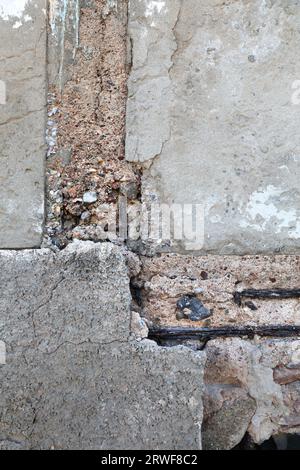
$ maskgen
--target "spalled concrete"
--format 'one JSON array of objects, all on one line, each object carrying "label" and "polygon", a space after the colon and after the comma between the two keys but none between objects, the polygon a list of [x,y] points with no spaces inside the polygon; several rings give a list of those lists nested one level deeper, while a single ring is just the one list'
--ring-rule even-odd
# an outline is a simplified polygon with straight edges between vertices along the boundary
[{"label": "spalled concrete", "polygon": [[204,353],[196,353],[182,346],[172,349],[161,348],[147,340],[138,342],[130,338],[130,307],[131,299],[127,267],[121,250],[111,244],[95,244],[91,242],[77,242],[57,255],[49,250],[14,252],[0,251],[0,339],[5,342],[7,351],[6,365],[0,366],[0,448],[37,449],[200,449],[201,436]]},{"label": "spalled concrete", "polygon": [[49,116],[47,132],[47,215],[46,232],[48,236],[47,243],[63,247],[73,239],[101,241],[113,239],[103,230],[107,223],[111,226],[116,223],[117,200],[120,195],[126,196],[131,200],[136,199],[139,192],[140,173],[124,158],[125,150],[125,124],[128,66],[126,46],[127,42],[127,0],[63,0],[50,0],[49,5],[49,36],[48,59],[49,81],[48,110]]},{"label": "spalled concrete", "polygon": [[1,142],[0,157],[1,172],[0,177],[0,248],[28,248],[37,247],[41,244],[44,213],[45,146],[46,104],[46,0],[12,2],[0,0],[0,57],[0,79],[5,85],[5,99],[0,100],[0,138]]},{"label": "spalled concrete", "polygon": [[[0,248],[33,248],[41,245],[44,210],[44,159],[46,68],[48,73],[47,170],[47,222],[45,243],[54,250],[0,251],[0,449],[200,449],[202,439],[206,449],[230,449],[239,444],[247,432],[257,444],[277,433],[300,433],[299,382],[300,374],[299,339],[221,339],[202,344],[187,341],[185,346],[162,348],[147,339],[149,320],[156,324],[182,326],[299,325],[299,299],[242,299],[241,306],[234,302],[233,292],[249,288],[295,288],[299,286],[299,256],[273,253],[292,252],[299,249],[298,130],[299,94],[297,45],[299,37],[299,13],[297,4],[283,0],[130,0],[128,55],[132,59],[127,112],[126,162],[124,158],[124,131],[129,63],[126,53],[127,0],[17,0],[0,0],[1,52],[0,69],[0,137],[2,141],[0,187]],[[71,243],[72,239],[99,240],[105,213],[112,215],[119,195],[129,198],[129,220],[134,219],[139,202],[196,203],[205,206],[205,256],[167,255],[137,258],[112,244]],[[192,324],[185,313],[183,298],[193,299],[208,318]],[[150,246],[132,242],[139,254],[156,254],[156,247]],[[130,293],[127,260],[131,270],[134,303]],[[202,429],[202,397],[205,392],[205,410]],[[254,256],[219,256],[248,252]],[[47,18],[49,35],[46,41]]]},{"label": "spalled concrete", "polygon": [[165,203],[191,203],[205,205],[205,242],[202,251],[223,254],[294,252],[300,248],[299,206],[299,145],[297,91],[295,82],[299,74],[299,59],[296,53],[299,36],[300,15],[298,5],[284,0],[271,1],[175,0],[150,1],[146,0],[132,0],[130,4],[129,30],[132,46],[132,61],[127,112],[127,139],[126,158],[130,161],[143,163],[144,173],[143,195],[145,202],[159,201]]},{"label": "spalled concrete", "polygon": [[[216,449],[229,449],[238,444],[246,429],[255,443],[260,444],[274,435],[282,433],[300,433],[299,385],[298,376],[300,365],[300,339],[276,339],[247,341],[240,338],[228,338],[209,342],[206,348],[207,358],[205,373],[205,380],[207,387],[205,402],[205,413],[203,431],[205,435],[203,439],[205,448]],[[280,383],[280,378],[285,370],[285,383]]]},{"label": "spalled concrete", "polygon": [[[251,325],[300,325],[300,298],[285,299],[275,298],[271,299],[243,298],[239,306],[234,300],[234,293],[249,289],[296,289],[300,284],[300,257],[288,255],[260,256],[246,256],[242,257],[209,255],[205,256],[194,256],[182,255],[171,253],[152,258],[141,257],[143,268],[133,282],[140,287],[143,297],[143,315],[151,321],[164,326],[209,326],[213,327]],[[188,295],[194,295],[208,309],[213,311],[213,315],[202,321],[192,322],[185,318],[178,318],[178,301]]]}]

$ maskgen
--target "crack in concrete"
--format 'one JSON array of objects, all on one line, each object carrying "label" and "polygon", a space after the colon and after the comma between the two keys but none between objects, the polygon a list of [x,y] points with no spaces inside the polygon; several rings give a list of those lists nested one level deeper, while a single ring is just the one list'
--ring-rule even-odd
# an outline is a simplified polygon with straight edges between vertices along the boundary
[{"label": "crack in concrete", "polygon": [[44,107],[36,110],[28,111],[25,115],[18,117],[9,118],[8,120],[4,122],[0,122],[0,127],[11,124],[12,123],[16,123],[25,119],[29,116],[33,114],[38,113],[45,110],[46,108]]},{"label": "crack in concrete", "polygon": [[97,342],[89,340],[86,340],[81,342],[77,342],[69,341],[67,340],[58,345],[54,350],[48,351],[43,351],[43,354],[48,355],[52,355],[58,352],[59,350],[60,349],[66,345],[70,345],[76,347],[86,345],[93,345],[99,347],[99,348],[109,346],[115,344],[126,344],[130,343],[130,338],[127,338],[129,339],[125,341],[118,339],[117,339],[107,342]]},{"label": "crack in concrete", "polygon": [[179,42],[178,33],[177,35],[177,30],[181,17],[182,10],[183,6],[183,0],[180,0],[179,10],[178,8],[177,17],[174,26],[172,27],[172,31],[176,45],[175,49],[172,54],[171,57],[171,63],[172,63],[168,71],[169,76],[171,81],[171,74],[173,69],[175,65],[175,59],[180,47]]}]

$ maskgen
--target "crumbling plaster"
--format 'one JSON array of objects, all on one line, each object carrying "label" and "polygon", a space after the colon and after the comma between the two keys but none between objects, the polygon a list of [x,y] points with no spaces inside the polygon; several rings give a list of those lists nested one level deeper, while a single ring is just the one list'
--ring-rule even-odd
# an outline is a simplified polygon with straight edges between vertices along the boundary
[{"label": "crumbling plaster", "polygon": [[0,53],[0,78],[5,95],[1,100],[0,109],[0,138],[1,142],[0,157],[1,170],[0,175],[0,247],[16,249],[37,247],[41,245],[43,236],[45,176],[45,157],[46,149],[44,136],[46,116],[46,45],[47,41],[46,26],[46,0],[28,1],[0,1],[0,26],[1,30]]},{"label": "crumbling plaster", "polygon": [[[203,428],[204,436],[204,447],[212,449],[230,449],[239,443],[247,430],[255,443],[262,443],[274,435],[282,433],[300,433],[299,387],[300,357],[300,344],[299,339],[276,339],[264,340],[257,338],[251,342],[240,338],[228,338],[209,342],[205,350],[208,358],[205,373],[205,380],[207,388],[205,402],[205,415]],[[234,409],[238,406],[238,416]],[[223,413],[225,408],[229,408],[227,413]]]},{"label": "crumbling plaster", "polygon": [[[131,252],[114,244],[71,241],[78,239],[99,241],[99,229],[106,212],[114,208],[119,194],[126,195],[133,207],[138,200],[174,201],[174,187],[181,202],[199,202],[218,184],[218,194],[210,218],[214,226],[205,251],[223,253],[294,251],[297,247],[297,159],[296,108],[291,108],[279,82],[269,78],[272,70],[281,76],[276,64],[289,62],[282,83],[288,85],[298,69],[292,52],[298,18],[297,9],[283,1],[262,2],[258,12],[258,2],[202,2],[202,10],[191,0],[131,1],[129,13],[129,43],[127,48],[127,1],[84,0],[80,7],[76,0],[50,1],[48,68],[49,80],[47,138],[47,220],[43,250],[1,252],[0,340],[7,342],[8,362],[0,368],[2,378],[0,448],[94,448],[197,449],[201,448],[202,399],[204,394],[203,447],[229,449],[239,443],[247,431],[257,444],[278,432],[299,432],[299,339],[270,340],[237,338],[209,341],[204,352],[196,351],[195,344],[171,348],[159,347],[146,339],[149,325],[192,325],[176,318],[176,303],[182,295],[193,293],[215,312],[211,318],[196,326],[234,324],[299,323],[299,300],[256,302],[257,311],[232,303],[233,290],[249,287],[292,288],[299,285],[299,256],[215,256],[171,255],[134,257]],[[257,121],[252,111],[262,95],[254,96],[248,86],[252,79],[259,89],[270,79],[279,103]],[[242,189],[247,216],[235,225],[231,210],[236,202],[222,193],[230,171],[238,195]],[[12,19],[8,9],[0,9],[2,20],[11,31],[28,31],[32,25],[20,1]],[[236,165],[226,153],[223,166],[215,146],[225,152],[239,147]],[[142,296],[142,305],[135,305],[129,291],[129,279]],[[203,57],[194,47],[196,38],[205,49],[205,58],[194,71],[195,59]],[[127,115],[127,158],[125,162],[125,118],[128,74],[130,73]],[[241,87],[239,71],[245,72],[246,90],[240,110]],[[214,34],[224,33],[223,43],[205,35],[204,27]],[[41,140],[43,119],[31,123]],[[219,134],[215,128],[216,115],[225,120]],[[259,103],[259,109],[271,103],[271,90],[266,92],[267,102]],[[254,173],[258,167],[264,181],[261,187]],[[286,55],[285,42],[278,42],[282,34],[292,51]],[[148,254],[154,253],[136,244],[134,250]],[[269,173],[277,157],[283,164]],[[238,42],[236,56],[230,44],[231,39]],[[220,226],[220,214],[225,214],[226,228]],[[256,42],[267,44],[268,48],[255,49]],[[212,92],[212,106],[204,97]],[[218,80],[233,74],[234,81]],[[197,156],[205,147],[209,155]],[[265,136],[260,129],[270,125]],[[262,24],[265,14],[271,22]],[[223,174],[215,172],[216,163]],[[241,34],[245,41],[240,48]]]}]

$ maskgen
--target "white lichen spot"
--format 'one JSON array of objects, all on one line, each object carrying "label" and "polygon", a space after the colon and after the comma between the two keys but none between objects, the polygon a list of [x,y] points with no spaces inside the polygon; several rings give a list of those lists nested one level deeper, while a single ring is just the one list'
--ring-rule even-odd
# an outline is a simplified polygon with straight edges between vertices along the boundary
[{"label": "white lichen spot", "polygon": [[271,223],[274,233],[278,233],[285,229],[289,229],[289,236],[292,238],[298,238],[300,235],[300,224],[297,220],[297,210],[292,208],[289,210],[282,208],[284,195],[284,190],[271,185],[270,185],[265,188],[252,193],[246,206],[246,210],[241,212],[244,218],[240,223],[240,227],[247,228],[250,226],[256,230],[263,232],[267,227]]},{"label": "white lichen spot", "polygon": [[28,3],[28,0],[0,0],[0,18],[6,21],[8,21],[12,19],[12,18],[16,18],[21,19],[23,16],[26,7]]},{"label": "white lichen spot", "polygon": [[21,27],[24,23],[31,21],[33,19],[28,15],[24,15],[24,18],[23,16],[22,21],[16,21],[13,26],[13,29],[17,29]]}]

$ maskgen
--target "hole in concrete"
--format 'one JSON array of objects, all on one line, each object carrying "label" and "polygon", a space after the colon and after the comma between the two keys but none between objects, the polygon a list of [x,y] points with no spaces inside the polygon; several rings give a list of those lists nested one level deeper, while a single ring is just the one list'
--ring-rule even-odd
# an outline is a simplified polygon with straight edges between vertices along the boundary
[{"label": "hole in concrete", "polygon": [[143,304],[142,289],[133,279],[131,279],[130,284],[130,288],[131,294],[133,301],[138,307],[142,307]]},{"label": "hole in concrete", "polygon": [[281,434],[272,436],[271,438],[259,445],[253,442],[251,438],[248,433],[247,433],[239,445],[232,450],[300,450],[300,434]]}]

